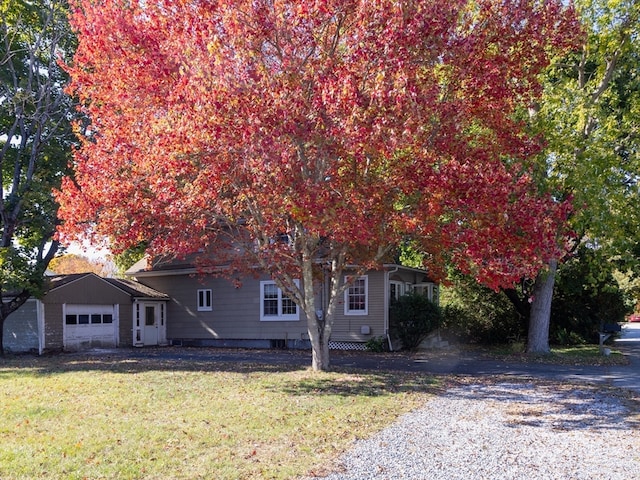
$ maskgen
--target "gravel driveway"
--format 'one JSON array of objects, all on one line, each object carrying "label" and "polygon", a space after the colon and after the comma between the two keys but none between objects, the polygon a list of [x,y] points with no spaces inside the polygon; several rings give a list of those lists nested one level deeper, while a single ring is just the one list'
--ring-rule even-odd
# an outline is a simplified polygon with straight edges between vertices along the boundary
[{"label": "gravel driveway", "polygon": [[372,438],[356,442],[353,449],[338,460],[333,473],[323,478],[327,480],[438,479],[490,480],[501,479],[591,479],[626,480],[640,478],[640,418],[637,398],[621,391],[586,385],[563,385],[547,383],[490,382],[477,381],[451,388],[443,395],[429,401],[424,407],[402,417],[393,425]]}]

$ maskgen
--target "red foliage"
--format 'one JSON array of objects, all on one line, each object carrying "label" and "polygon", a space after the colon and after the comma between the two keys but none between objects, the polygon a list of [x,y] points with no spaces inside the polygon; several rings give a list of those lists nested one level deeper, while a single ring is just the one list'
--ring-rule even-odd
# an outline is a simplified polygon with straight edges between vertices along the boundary
[{"label": "red foliage", "polygon": [[[562,1],[484,0],[347,1],[218,0],[78,1],[72,18],[80,41],[73,65],[71,91],[80,96],[92,121],[91,135],[76,154],[76,181],[66,180],[58,198],[65,223],[61,234],[69,238],[91,231],[113,238],[121,248],[150,240],[152,252],[183,254],[210,247],[235,232],[229,244],[239,248],[241,238],[253,245],[242,252],[265,265],[299,266],[300,258],[311,255],[365,264],[382,261],[380,246],[395,245],[408,234],[420,239],[434,273],[446,258],[495,288],[532,273],[558,249],[557,232],[569,208],[538,193],[529,175],[529,159],[539,151],[539,139],[527,136],[523,114],[541,92],[536,76],[547,66],[550,53],[573,46],[578,30],[572,10],[562,7]],[[280,234],[293,232],[293,244],[268,241]]]}]

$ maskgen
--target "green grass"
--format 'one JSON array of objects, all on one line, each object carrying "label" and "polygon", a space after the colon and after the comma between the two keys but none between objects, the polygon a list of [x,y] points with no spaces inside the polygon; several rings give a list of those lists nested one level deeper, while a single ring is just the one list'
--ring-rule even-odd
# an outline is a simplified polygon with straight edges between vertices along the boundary
[{"label": "green grass", "polygon": [[545,363],[551,364],[568,365],[596,366],[605,365],[626,365],[629,363],[626,358],[620,351],[608,346],[611,350],[611,354],[607,356],[602,355],[598,345],[555,346],[551,346],[551,353],[547,355],[528,354],[524,353],[524,345],[520,343],[497,346],[489,350],[490,355],[515,361]]},{"label": "green grass", "polygon": [[315,373],[305,369],[239,364],[202,363],[182,361],[103,359],[61,355],[48,357],[12,357],[0,361],[0,479],[199,479],[284,479],[323,471],[337,454],[349,447],[355,439],[366,437],[392,423],[397,417],[421,404],[438,386],[433,377],[398,373]]}]

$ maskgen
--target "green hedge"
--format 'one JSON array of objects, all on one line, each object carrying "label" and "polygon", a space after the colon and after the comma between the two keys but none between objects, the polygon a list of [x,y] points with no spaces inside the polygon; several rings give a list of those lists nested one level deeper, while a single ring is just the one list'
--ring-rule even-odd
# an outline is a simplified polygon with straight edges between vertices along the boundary
[{"label": "green hedge", "polygon": [[440,308],[425,296],[421,294],[413,293],[401,297],[397,300],[393,301],[390,307],[390,332],[392,337],[401,341],[403,349],[412,350],[416,349],[419,345],[429,334],[440,326],[442,317]]}]

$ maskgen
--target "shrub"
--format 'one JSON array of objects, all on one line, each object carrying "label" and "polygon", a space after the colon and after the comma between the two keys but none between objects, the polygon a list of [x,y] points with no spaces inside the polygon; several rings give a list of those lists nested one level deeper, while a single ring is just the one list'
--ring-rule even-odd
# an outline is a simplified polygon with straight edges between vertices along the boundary
[{"label": "shrub", "polygon": [[382,336],[378,337],[375,337],[368,340],[365,344],[367,351],[379,353],[384,352],[388,350],[388,345],[386,337]]},{"label": "shrub", "polygon": [[443,316],[442,327],[442,336],[448,340],[466,343],[495,344],[504,344],[514,341],[520,341],[526,334],[520,317],[511,303],[504,293],[494,291],[477,283],[474,279],[460,274],[450,273],[451,285],[441,289],[441,299]]},{"label": "shrub", "polygon": [[404,349],[411,350],[416,349],[426,336],[440,326],[441,320],[441,312],[440,308],[425,296],[417,293],[401,296],[398,300],[393,302],[390,308],[390,331],[392,336],[400,340]]},{"label": "shrub", "polygon": [[565,328],[556,328],[552,333],[552,343],[559,345],[572,346],[585,344],[586,342],[584,338],[576,332],[570,331]]}]

